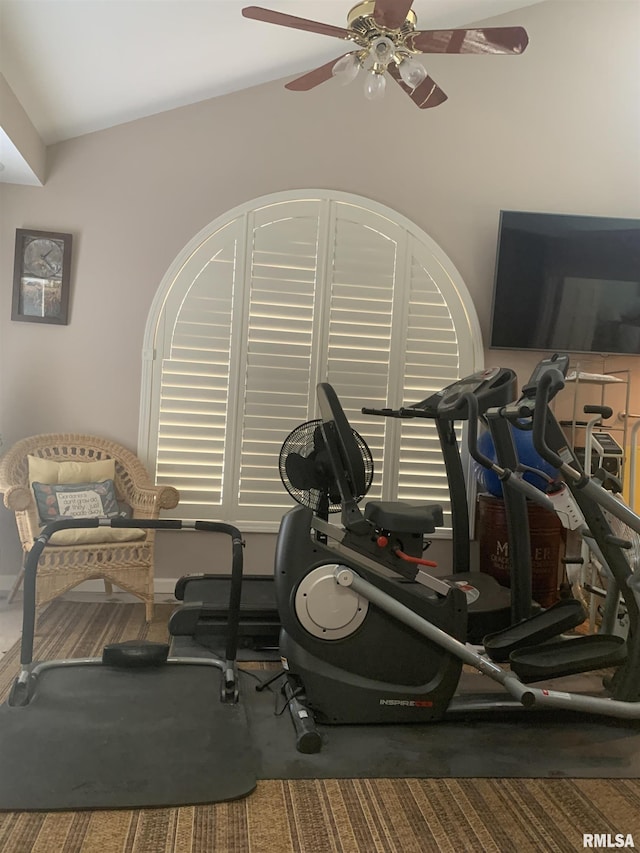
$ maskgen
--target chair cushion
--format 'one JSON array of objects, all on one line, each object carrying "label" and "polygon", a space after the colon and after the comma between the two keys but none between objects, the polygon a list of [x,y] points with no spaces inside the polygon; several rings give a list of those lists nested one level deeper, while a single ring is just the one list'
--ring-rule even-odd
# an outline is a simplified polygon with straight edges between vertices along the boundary
[{"label": "chair cushion", "polygon": [[138,541],[146,538],[146,530],[137,528],[119,528],[97,527],[95,528],[73,528],[57,531],[49,541],[48,546],[62,546],[95,544],[99,545]]},{"label": "chair cushion", "polygon": [[81,462],[67,460],[60,462],[31,455],[28,455],[29,483],[58,484],[89,483],[115,479],[115,461],[112,459],[98,460],[90,462]]},{"label": "chair cushion", "polygon": [[33,482],[33,489],[40,518],[43,523],[59,520],[65,518],[113,518],[118,516],[120,512],[115,493],[114,481],[109,479],[102,482],[69,484],[45,484],[38,482]]}]

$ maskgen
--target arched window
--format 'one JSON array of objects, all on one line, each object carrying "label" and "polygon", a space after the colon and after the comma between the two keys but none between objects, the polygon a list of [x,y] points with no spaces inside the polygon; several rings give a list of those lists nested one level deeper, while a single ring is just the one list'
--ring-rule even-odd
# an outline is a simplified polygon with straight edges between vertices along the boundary
[{"label": "arched window", "polygon": [[292,504],[278,473],[278,453],[287,434],[301,423],[318,417],[314,387],[321,380],[333,384],[351,422],[371,447],[377,469],[370,497],[413,499],[442,503],[448,520],[448,488],[435,428],[428,421],[412,422],[362,416],[361,406],[392,406],[419,401],[453,381],[482,367],[481,337],[475,310],[462,279],[448,257],[425,233],[395,211],[361,197],[333,191],[311,190],[284,192],[256,199],[227,213],[202,230],[178,256],[162,281],[149,315],[145,341],[139,451],[159,483],[170,483],[180,490],[182,516],[230,520],[246,531],[275,530],[282,515]]}]

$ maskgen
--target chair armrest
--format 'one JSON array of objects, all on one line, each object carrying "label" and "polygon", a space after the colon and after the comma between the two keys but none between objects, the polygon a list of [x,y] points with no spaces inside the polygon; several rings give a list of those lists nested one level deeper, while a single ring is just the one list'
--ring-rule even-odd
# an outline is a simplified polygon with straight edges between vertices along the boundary
[{"label": "chair armrest", "polygon": [[170,486],[152,486],[148,487],[136,486],[131,483],[127,493],[127,500],[132,510],[134,516],[142,518],[158,518],[161,509],[172,509],[178,505],[180,497],[178,490]]},{"label": "chair armrest", "polygon": [[28,510],[34,503],[34,499],[33,494],[30,488],[20,485],[8,486],[4,492],[4,505],[9,509],[15,512],[20,512]]}]

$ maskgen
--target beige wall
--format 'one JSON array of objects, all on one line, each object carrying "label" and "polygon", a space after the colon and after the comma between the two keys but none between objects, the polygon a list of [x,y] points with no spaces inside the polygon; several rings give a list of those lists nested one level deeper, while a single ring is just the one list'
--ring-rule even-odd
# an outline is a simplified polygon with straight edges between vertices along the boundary
[{"label": "beige wall", "polygon": [[[498,217],[500,208],[640,217],[640,5],[634,0],[600,3],[558,0],[495,19],[498,24],[521,23],[529,30],[530,47],[522,57],[431,57],[428,70],[451,98],[439,109],[419,111],[397,87],[378,103],[365,102],[358,83],[344,89],[330,82],[306,94],[289,92],[275,82],[60,143],[48,151],[47,182],[42,189],[0,185],[0,273],[1,395],[0,426],[7,444],[29,434],[65,430],[100,433],[135,448],[138,424],[141,352],[145,322],[155,291],[173,258],[200,229],[230,208],[264,194],[293,188],[318,187],[353,192],[390,206],[425,230],[446,252],[458,268],[474,300],[485,337],[488,329]],[[10,322],[13,239],[17,226],[71,232],[74,236],[70,325],[64,327]],[[203,555],[172,533],[160,555],[159,574],[167,576],[203,569]],[[0,576],[14,570],[16,535],[4,509],[0,518]],[[247,570],[268,570],[271,558],[264,537],[249,537]],[[486,362],[514,365],[525,379],[536,355],[489,351]]]}]

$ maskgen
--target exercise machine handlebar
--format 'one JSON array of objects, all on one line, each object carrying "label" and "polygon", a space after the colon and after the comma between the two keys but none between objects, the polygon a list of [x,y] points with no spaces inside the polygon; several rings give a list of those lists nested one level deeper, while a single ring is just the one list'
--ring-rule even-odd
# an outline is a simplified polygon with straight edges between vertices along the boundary
[{"label": "exercise machine handlebar", "polygon": [[558,469],[563,469],[563,459],[548,446],[546,439],[546,426],[547,408],[552,397],[564,387],[564,377],[560,370],[551,368],[542,375],[538,382],[535,395],[535,405],[533,413],[533,441],[534,447],[541,457]]},{"label": "exercise machine handlebar", "polygon": [[640,516],[604,488],[599,481],[591,478],[576,468],[548,446],[546,435],[549,400],[564,387],[564,377],[558,369],[550,368],[542,375],[537,383],[533,416],[533,443],[536,450],[543,458],[559,470],[566,479],[573,481],[574,487],[579,489],[591,499],[624,523],[635,532],[640,534]]},{"label": "exercise machine handlebar", "polygon": [[473,459],[486,468],[492,470],[500,476],[503,470],[497,466],[495,462],[481,452],[478,443],[478,409],[477,402],[473,394],[469,393],[465,395],[470,417],[469,418],[467,430],[467,440],[469,451]]},{"label": "exercise machine handlebar", "polygon": [[612,417],[613,413],[613,409],[611,407],[603,405],[604,406],[592,405],[587,405],[583,406],[583,410],[585,414],[595,414],[599,415],[602,419],[606,420]]},{"label": "exercise machine handlebar", "polygon": [[23,667],[32,663],[35,626],[36,600],[36,578],[39,561],[43,551],[53,535],[58,531],[73,528],[92,528],[101,527],[167,530],[190,530],[228,534],[232,541],[232,558],[231,585],[229,607],[229,628],[227,636],[226,652],[227,660],[235,660],[238,638],[238,625],[241,595],[243,567],[243,541],[241,532],[234,526],[223,522],[171,519],[110,518],[66,518],[49,523],[39,534],[26,557],[23,593],[23,624],[21,650],[21,663]]},{"label": "exercise machine handlebar", "polygon": [[381,409],[367,407],[363,407],[361,410],[362,414],[403,419],[411,418],[418,417],[426,418],[430,416],[427,413],[411,407],[401,407],[398,409],[394,409],[386,407]]},{"label": "exercise machine handlebar", "polygon": [[470,454],[480,465],[494,472],[503,483],[518,490],[531,500],[547,509],[553,510],[553,505],[549,498],[537,488],[508,468],[502,468],[496,462],[485,455],[480,450],[478,444],[477,426],[478,422],[478,407],[476,398],[472,393],[468,393],[463,396],[469,412],[467,439]]}]

